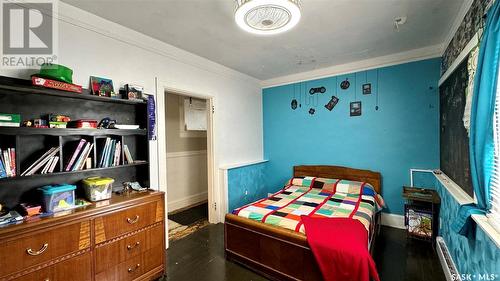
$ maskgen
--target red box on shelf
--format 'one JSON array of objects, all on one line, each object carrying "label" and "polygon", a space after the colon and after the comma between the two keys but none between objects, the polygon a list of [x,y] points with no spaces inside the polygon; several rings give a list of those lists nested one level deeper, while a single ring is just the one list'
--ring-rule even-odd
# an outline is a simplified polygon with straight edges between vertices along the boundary
[{"label": "red box on shelf", "polygon": [[86,119],[79,119],[81,120],[77,120],[68,122],[67,127],[70,128],[75,128],[92,129],[96,129],[97,127],[97,122],[96,120]]},{"label": "red box on shelf", "polygon": [[78,93],[82,93],[82,86],[74,84],[71,84],[63,82],[38,77],[34,76],[32,76],[32,84],[36,86],[39,86],[47,88],[51,88],[59,90],[68,91]]}]

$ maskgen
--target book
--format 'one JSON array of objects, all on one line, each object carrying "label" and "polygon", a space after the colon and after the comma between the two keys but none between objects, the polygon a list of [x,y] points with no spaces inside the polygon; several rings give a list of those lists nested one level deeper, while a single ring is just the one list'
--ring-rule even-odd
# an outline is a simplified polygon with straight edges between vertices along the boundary
[{"label": "book", "polygon": [[121,143],[119,140],[116,146],[114,158],[113,166],[118,166],[120,162],[121,154],[120,156],[121,152]]},{"label": "book", "polygon": [[83,162],[82,160],[79,166],[78,169],[79,170],[83,170],[84,167],[86,163],[93,148],[94,144],[90,144],[90,145],[89,149],[86,152],[83,158]]},{"label": "book", "polygon": [[127,161],[128,164],[133,164],[134,162],[134,161],[127,145],[124,145],[124,151]]},{"label": "book", "polygon": [[59,149],[55,150],[49,155],[40,161],[30,172],[26,173],[26,176],[32,175],[38,172],[44,165],[48,165],[48,162],[53,160],[53,157],[58,153]]},{"label": "book", "polygon": [[56,148],[57,147],[52,147],[50,150],[45,153],[31,165],[22,173],[21,172],[21,176],[23,176],[25,175],[32,169],[41,161],[47,156],[51,154]]},{"label": "book", "polygon": [[10,162],[10,155],[8,150],[3,150],[3,155],[2,157],[4,164],[7,176],[10,177],[12,177],[12,172],[10,168],[11,167]]},{"label": "book", "polygon": [[[3,160],[1,158],[3,157],[0,157],[0,178],[4,178],[7,177],[6,171],[3,163]],[[1,148],[0,151],[0,155],[2,154],[1,152]]]},{"label": "book", "polygon": [[1,121],[0,123],[0,127],[20,127],[20,123],[13,122],[9,122]]},{"label": "book", "polygon": [[59,152],[60,148],[58,147],[52,147],[52,148],[34,162],[25,172],[20,175],[23,176],[27,176],[35,174],[39,169],[43,166],[54,156]]},{"label": "book", "polygon": [[110,153],[108,154],[107,165],[106,167],[111,167],[113,163],[115,150],[116,148],[116,140],[112,140],[112,143],[110,147]]},{"label": "book", "polygon": [[43,168],[40,173],[42,174],[46,174],[50,166],[51,165],[54,158],[55,157],[50,157],[49,161],[47,161],[47,162]]},{"label": "book", "polygon": [[106,155],[107,148],[110,141],[110,140],[109,136],[106,140],[102,150],[101,149],[100,160],[98,166],[100,168],[104,167],[104,162]]},{"label": "book", "polygon": [[87,152],[90,146],[90,143],[87,142],[82,150],[71,170],[72,171],[77,171],[81,163],[84,159],[85,155]]},{"label": "book", "polygon": [[10,166],[12,177],[15,177],[16,175],[16,163],[15,148],[9,148],[8,151],[9,151],[10,161]]},{"label": "book", "polygon": [[60,157],[59,156],[55,156],[50,167],[48,172],[51,173],[53,173],[55,169],[55,167],[56,167]]},{"label": "book", "polygon": [[75,150],[72,155],[67,165],[66,166],[65,171],[70,171],[74,163],[75,162],[77,157],[86,141],[85,139],[81,139]]}]

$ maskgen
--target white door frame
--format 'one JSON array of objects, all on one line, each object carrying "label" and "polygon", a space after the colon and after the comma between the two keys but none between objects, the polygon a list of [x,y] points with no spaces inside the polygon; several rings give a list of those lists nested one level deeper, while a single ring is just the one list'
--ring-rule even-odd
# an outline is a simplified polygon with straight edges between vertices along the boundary
[{"label": "white door frame", "polygon": [[[173,87],[167,82],[160,81],[156,78],[157,118],[157,134],[158,138],[157,142],[158,160],[158,176],[159,190],[164,191],[168,199],[167,188],[167,177],[166,128],[166,118],[165,114],[166,110],[166,94],[170,93],[184,96],[188,96],[207,100],[208,111],[207,138],[207,153],[208,185],[208,200],[209,222],[214,223],[220,222],[219,213],[214,206],[223,206],[223,204],[218,202],[222,197],[220,187],[216,182],[217,177],[215,145],[214,122],[214,96],[200,93],[185,89]],[[165,223],[166,246],[168,249],[168,223]],[[167,202],[167,198],[165,201],[165,213],[168,213]]]}]

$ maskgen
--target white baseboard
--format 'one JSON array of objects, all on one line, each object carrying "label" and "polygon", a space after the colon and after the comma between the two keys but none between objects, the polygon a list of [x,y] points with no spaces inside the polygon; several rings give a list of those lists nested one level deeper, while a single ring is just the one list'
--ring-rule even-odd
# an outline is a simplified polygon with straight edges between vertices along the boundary
[{"label": "white baseboard", "polygon": [[403,215],[399,215],[387,213],[382,213],[381,219],[381,223],[382,225],[400,229],[406,229],[405,225],[404,224],[404,217]]},{"label": "white baseboard", "polygon": [[198,194],[168,202],[167,204],[168,212],[170,212],[190,206],[200,202],[206,201],[208,198],[208,192],[204,192],[199,194]]}]

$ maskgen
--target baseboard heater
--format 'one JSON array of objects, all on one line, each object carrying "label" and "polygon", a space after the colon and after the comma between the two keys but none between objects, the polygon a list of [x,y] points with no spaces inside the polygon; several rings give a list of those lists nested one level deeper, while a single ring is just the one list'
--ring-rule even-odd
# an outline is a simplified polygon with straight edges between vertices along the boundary
[{"label": "baseboard heater", "polygon": [[461,281],[460,275],[452,258],[444,240],[440,235],[436,239],[437,249],[438,255],[447,281]]}]

